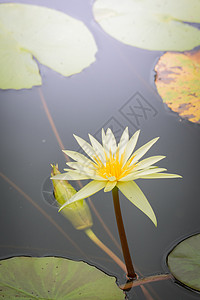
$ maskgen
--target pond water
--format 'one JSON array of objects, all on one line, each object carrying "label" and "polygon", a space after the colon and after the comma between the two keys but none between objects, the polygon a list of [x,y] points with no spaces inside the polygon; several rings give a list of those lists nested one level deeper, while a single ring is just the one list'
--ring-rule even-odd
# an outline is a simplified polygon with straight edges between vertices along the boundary
[{"label": "pond water", "polygon": [[[100,249],[90,241],[84,232],[75,230],[69,222],[57,212],[56,208],[48,204],[44,198],[44,185],[50,175],[50,163],[58,163],[61,172],[65,166],[65,159],[49,122],[41,98],[42,94],[65,148],[72,150],[80,150],[72,134],[80,136],[86,140],[88,132],[98,138],[101,128],[112,127],[118,138],[127,125],[131,135],[139,128],[141,129],[138,147],[158,135],[161,139],[149,150],[148,155],[166,155],[167,157],[158,165],[167,168],[170,173],[182,174],[183,179],[138,180],[138,184],[149,200],[157,216],[158,224],[156,229],[147,217],[120,194],[121,206],[130,250],[134,264],[143,276],[168,272],[165,261],[167,253],[180,240],[199,231],[199,170],[198,165],[200,149],[200,127],[182,119],[165,106],[157,92],[154,83],[154,66],[163,53],[158,51],[148,51],[124,45],[107,35],[94,21],[92,15],[92,1],[75,0],[64,2],[60,0],[54,1],[11,1],[47,6],[64,12],[83,21],[94,35],[98,48],[96,62],[79,74],[65,78],[44,66],[40,65],[43,83],[41,87],[35,87],[30,90],[14,90],[0,91],[1,137],[1,180],[0,225],[1,229],[0,244],[0,257],[4,258],[16,255],[42,256],[49,255],[87,261],[109,274],[116,276],[121,284],[125,278],[122,270]],[[186,300],[199,298],[199,294],[189,291],[170,280],[147,284],[148,296],[139,286],[127,293],[129,299],[176,299]],[[91,197],[92,202],[117,241],[119,242],[111,194],[102,191]],[[93,211],[93,229],[96,235],[122,259],[121,253],[104,229]],[[33,205],[8,179],[16,185],[36,203],[38,207]],[[55,222],[76,243],[77,247],[55,226]],[[51,220],[46,218],[37,207],[45,211]]]}]

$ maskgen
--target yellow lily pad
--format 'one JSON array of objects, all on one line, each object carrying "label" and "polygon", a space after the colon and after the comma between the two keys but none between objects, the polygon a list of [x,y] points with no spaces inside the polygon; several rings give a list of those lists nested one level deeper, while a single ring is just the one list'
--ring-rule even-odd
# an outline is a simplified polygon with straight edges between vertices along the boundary
[{"label": "yellow lily pad", "polygon": [[195,52],[175,53],[165,53],[160,59],[158,63],[155,68],[156,73],[157,73],[155,82],[158,92],[164,101],[173,111],[178,113],[182,118],[185,118],[192,122],[200,124],[200,50]]},{"label": "yellow lily pad", "polygon": [[18,4],[9,3],[5,4],[0,4],[0,89],[15,89],[30,88],[35,85],[41,85],[41,79],[38,66],[34,58],[46,66],[65,76],[69,76],[78,73],[95,61],[95,54],[97,50],[96,44],[92,35],[85,25],[80,21],[73,18],[61,12],[44,7],[24,4]]}]

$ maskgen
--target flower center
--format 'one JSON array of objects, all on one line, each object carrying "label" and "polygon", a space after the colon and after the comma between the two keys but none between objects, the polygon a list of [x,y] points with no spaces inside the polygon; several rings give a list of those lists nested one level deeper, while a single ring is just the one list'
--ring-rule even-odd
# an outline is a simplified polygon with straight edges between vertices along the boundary
[{"label": "flower center", "polygon": [[99,157],[98,155],[94,158],[96,163],[94,165],[96,169],[96,173],[102,177],[111,181],[113,181],[118,180],[127,175],[132,171],[135,166],[135,164],[130,165],[134,157],[130,158],[124,165],[124,152],[121,156],[119,160],[119,153],[117,150],[116,154],[112,154],[110,150],[109,156],[105,153],[106,158],[106,162],[104,164]]}]

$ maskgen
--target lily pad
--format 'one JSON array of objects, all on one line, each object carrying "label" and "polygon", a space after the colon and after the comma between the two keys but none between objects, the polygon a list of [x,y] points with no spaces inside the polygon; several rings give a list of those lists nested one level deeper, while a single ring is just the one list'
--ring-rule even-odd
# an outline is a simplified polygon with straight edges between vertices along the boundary
[{"label": "lily pad", "polygon": [[51,299],[74,300],[78,299],[93,300],[106,300],[124,299],[124,294],[117,286],[115,283],[115,279],[105,274],[94,267],[82,262],[76,262],[62,258],[50,257],[44,257],[40,258],[36,257],[16,257],[0,261],[0,298],[8,299],[12,299],[16,298],[21,299]]},{"label": "lily pad", "polygon": [[192,49],[200,44],[200,31],[196,28],[183,22],[200,22],[200,0],[180,0],[182,1],[167,0],[162,2],[159,0],[123,0],[96,0],[93,7],[93,11],[95,19],[106,32],[113,37],[122,42],[129,45],[145,49],[153,50],[174,51],[183,51]]},{"label": "lily pad", "polygon": [[30,88],[35,85],[41,85],[41,79],[35,58],[42,64],[65,76],[69,76],[73,74],[78,73],[95,61],[95,54],[97,50],[96,44],[92,35],[85,25],[80,21],[73,18],[61,12],[44,7],[24,4],[18,4],[9,3],[5,4],[0,4],[0,89],[15,89]]},{"label": "lily pad", "polygon": [[200,123],[200,80],[200,50],[195,52],[187,52],[182,54],[178,53],[165,53],[160,59],[158,63],[155,68],[156,73],[157,71],[156,79],[155,83],[158,91],[163,100],[169,107],[171,109],[176,112],[182,117],[187,119],[192,122]]},{"label": "lily pad", "polygon": [[185,285],[195,290],[200,291],[200,234],[197,234],[186,239],[177,245],[168,256],[168,264],[170,271],[176,279]]}]

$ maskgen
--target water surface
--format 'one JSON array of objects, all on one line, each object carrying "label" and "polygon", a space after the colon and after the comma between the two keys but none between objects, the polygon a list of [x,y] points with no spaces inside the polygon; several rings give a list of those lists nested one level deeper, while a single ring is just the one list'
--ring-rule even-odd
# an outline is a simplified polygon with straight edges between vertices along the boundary
[{"label": "water surface", "polygon": [[[93,19],[91,10],[92,6],[91,1],[74,0],[65,2],[59,1],[42,1],[43,5],[65,12],[83,21],[93,33],[98,47],[96,62],[79,74],[65,78],[44,66],[40,66],[43,83],[41,90],[61,138],[66,149],[75,150],[80,149],[73,137],[74,133],[86,139],[89,132],[98,138],[101,128],[112,127],[118,137],[127,125],[131,135],[140,127],[141,131],[138,147],[156,136],[160,136],[160,140],[153,146],[147,155],[167,155],[166,159],[157,164],[167,168],[169,172],[183,175],[183,179],[138,180],[137,182],[149,200],[157,216],[159,228],[156,228],[146,216],[129,202],[124,196],[120,195],[123,216],[133,261],[137,268],[145,275],[167,272],[165,260],[168,251],[182,238],[199,231],[199,217],[200,203],[198,197],[199,183],[199,171],[198,164],[200,149],[199,137],[200,131],[199,126],[180,119],[178,115],[169,110],[158,95],[154,83],[154,74],[153,69],[162,52],[143,50],[121,44],[104,33]],[[124,279],[123,271],[105,254],[92,243],[83,232],[74,230],[69,222],[44,200],[42,192],[44,183],[50,174],[50,163],[58,163],[61,171],[65,166],[65,160],[46,115],[41,100],[38,86],[32,89],[18,91],[12,90],[0,91],[1,119],[1,172],[16,184],[64,230],[82,250],[81,252],[64,236],[29,202],[10,184],[1,178],[0,256],[3,258],[15,255],[30,255],[41,256],[46,255],[61,256],[78,260],[88,261],[104,271],[119,278],[121,283]],[[152,283],[150,290],[153,299],[179,299],[183,300],[198,299],[199,295],[187,290],[171,281]],[[93,203],[114,236],[118,240],[117,231],[111,194],[101,191],[91,198]],[[93,230],[102,241],[121,257],[120,252],[105,232],[97,218],[93,212],[94,225]],[[129,299],[147,299],[139,287],[129,292]],[[41,1],[20,1],[24,3],[31,3],[41,5]]]}]

